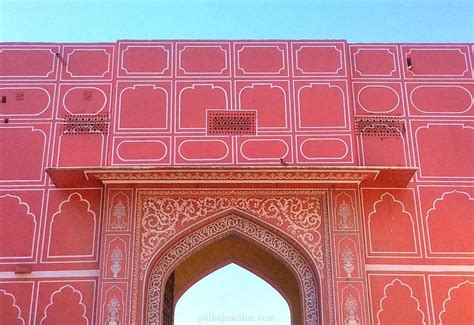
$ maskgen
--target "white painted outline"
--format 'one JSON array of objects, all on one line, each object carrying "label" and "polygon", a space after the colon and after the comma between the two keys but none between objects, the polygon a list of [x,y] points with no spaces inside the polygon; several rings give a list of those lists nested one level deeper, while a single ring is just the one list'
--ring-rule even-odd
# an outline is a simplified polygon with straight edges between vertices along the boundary
[{"label": "white painted outline", "polygon": [[[372,46],[368,47],[364,47],[355,45],[350,45],[350,49],[356,47],[357,51],[352,53],[352,57],[353,65],[354,72],[356,72],[360,75],[355,77],[353,72],[352,77],[355,79],[360,78],[399,78],[399,74],[397,77],[397,69],[398,67],[397,62],[398,52],[396,47],[374,47]],[[357,67],[357,55],[362,51],[381,51],[386,52],[392,57],[393,61],[393,68],[389,74],[365,74],[360,71]],[[395,50],[395,53],[394,53],[390,50]],[[394,77],[393,75],[394,71],[396,73]]]},{"label": "white painted outline", "polygon": [[[351,280],[358,279],[362,277],[361,262],[361,258],[360,249],[358,245],[358,241],[351,238],[354,234],[349,234],[343,235],[341,234],[337,241],[336,260],[337,276],[338,278],[351,279]],[[355,255],[354,260],[356,263],[357,268],[354,269],[354,271],[357,271],[357,276],[352,275],[350,278],[345,275],[345,271],[340,268],[344,264],[341,258],[342,248],[340,243],[345,241],[352,242],[353,247],[346,244],[346,246],[353,249],[353,251],[351,250]],[[336,237],[335,240],[336,242]]]},{"label": "white painted outline", "polygon": [[[253,137],[240,142],[239,151],[240,156],[249,161],[271,161],[280,162],[280,158],[286,158],[290,152],[290,147],[289,147],[287,142],[280,138],[271,138],[267,137],[263,138],[264,137],[255,138],[257,137]],[[284,144],[286,148],[286,152],[282,155],[278,157],[273,157],[255,158],[251,158],[245,155],[243,151],[243,146],[248,142],[279,142]]]},{"label": "white painted outline", "polygon": [[474,176],[442,176],[438,175],[432,176],[423,176],[423,166],[421,163],[420,156],[419,143],[418,132],[423,129],[429,129],[433,126],[453,126],[462,127],[463,130],[468,129],[474,130],[474,126],[467,125],[464,123],[472,123],[472,121],[458,121],[451,123],[448,121],[419,120],[418,120],[411,120],[410,124],[424,122],[426,125],[418,125],[413,135],[413,153],[415,160],[415,162],[418,167],[417,176],[418,174],[418,180],[423,181],[433,181],[437,182],[444,181],[455,182],[456,180],[469,181],[474,181]]},{"label": "white painted outline", "polygon": [[[33,229],[33,236],[32,241],[31,252],[30,256],[0,256],[0,262],[1,260],[22,259],[33,259],[34,257],[35,246],[37,237],[38,224],[36,220],[36,216],[32,213],[29,204],[23,201],[22,200],[19,196],[8,194],[3,194],[5,195],[0,195],[0,199],[5,198],[12,198],[17,200],[19,206],[25,206],[27,211],[26,214],[32,218],[34,226]],[[14,216],[12,217],[16,217],[18,216]]]},{"label": "white painted outline", "polygon": [[[349,325],[346,321],[347,317],[345,317],[344,310],[345,310],[344,305],[345,304],[344,295],[345,290],[350,290],[351,287],[356,293],[357,291],[357,300],[359,304],[359,308],[358,309],[359,313],[355,316],[359,319],[359,323],[357,324],[365,324],[364,319],[365,321],[364,312],[364,307],[363,309],[364,302],[361,298],[361,295],[359,289],[355,287],[352,283],[348,282],[348,283],[345,287],[340,290],[340,296],[341,300],[339,308],[341,324],[345,324]],[[362,317],[358,317],[357,315],[361,316]]]},{"label": "white painted outline", "polygon": [[[166,70],[171,70],[171,53],[170,55],[171,50],[167,49],[166,46],[170,44],[157,45],[159,44],[151,45],[140,45],[143,43],[138,43],[137,45],[133,45],[134,43],[129,44],[125,45],[125,47],[120,49],[120,64],[119,73],[120,77],[127,77],[135,75],[142,77],[143,76],[163,76]],[[131,48],[162,48],[166,54],[167,57],[166,62],[167,66],[159,72],[158,71],[152,72],[130,72],[124,65],[124,59],[125,53]],[[121,70],[125,71],[125,75],[120,75]],[[124,43],[120,44],[121,45]]]},{"label": "white painted outline", "polygon": [[[86,85],[81,85],[79,86],[73,86],[68,89],[62,96],[62,101],[63,109],[68,113],[72,115],[79,114],[90,115],[94,115],[98,114],[106,107],[108,103],[108,99],[107,95],[103,89],[94,86]],[[83,113],[77,112],[75,113],[70,111],[67,107],[66,102],[66,98],[69,92],[73,90],[78,90],[76,89],[81,89],[85,90],[90,89],[95,89],[99,91],[103,96],[103,103],[102,105],[96,112],[92,113]]]},{"label": "white painted outline", "polygon": [[[297,44],[299,45],[298,49],[294,51],[295,53],[295,73],[298,69],[300,76],[311,75],[332,75],[339,76],[339,71],[344,69],[343,57],[344,55],[343,51],[336,46],[342,44],[332,45],[316,45],[317,43],[311,45],[307,43],[302,44]],[[338,67],[335,71],[325,71],[327,72],[317,71],[306,72],[300,68],[298,60],[299,56],[299,52],[304,48],[334,48],[338,52],[340,65]]]},{"label": "white painted outline", "polygon": [[[296,153],[296,162],[299,164],[304,165],[302,164],[312,165],[317,162],[304,160],[304,157],[299,157],[302,156],[300,151],[299,146],[301,139],[310,138],[318,138],[325,139],[334,137],[337,139],[347,139],[349,142],[349,151],[350,159],[349,161],[337,160],[331,160],[330,162],[333,164],[347,164],[354,163],[354,158],[352,150],[353,146],[352,138],[354,138],[349,134],[345,134],[330,133],[326,134],[315,134],[314,136],[308,135],[295,135],[296,141],[295,149]],[[328,158],[321,158],[321,163],[329,162]]]},{"label": "white painted outline", "polygon": [[[302,78],[309,78],[307,77],[316,78],[345,78],[343,80],[347,79],[347,71],[350,66],[347,61],[347,54],[346,48],[348,44],[344,41],[335,41],[331,42],[323,41],[305,41],[301,40],[299,41],[294,41],[290,42],[291,50],[288,54],[291,56],[292,72],[292,77],[297,79]],[[296,50],[300,47],[304,46],[308,44],[308,47],[329,47],[333,46],[337,49],[342,51],[342,55],[341,58],[342,62],[341,66],[343,71],[340,75],[335,74],[331,75],[316,73],[309,74],[303,75],[299,75],[296,68],[298,63],[296,63],[297,57]]]},{"label": "white painted outline", "polygon": [[384,295],[382,299],[380,300],[379,305],[379,310],[377,313],[377,324],[381,323],[380,319],[380,315],[383,310],[383,301],[388,298],[387,295],[387,291],[386,293],[388,287],[395,285],[395,282],[398,282],[400,285],[405,287],[409,289],[410,293],[410,298],[414,299],[416,301],[417,305],[417,310],[422,316],[422,325],[426,325],[426,321],[425,320],[426,316],[424,312],[420,309],[420,301],[413,295],[413,291],[411,287],[407,284],[400,280],[401,279],[395,278],[397,279],[392,280],[392,282],[384,286]]},{"label": "white painted outline", "polygon": [[439,321],[439,325],[442,325],[443,323],[442,318],[443,316],[442,315],[447,312],[446,307],[447,303],[452,300],[451,294],[462,286],[468,284],[474,285],[474,282],[469,281],[471,280],[467,280],[463,282],[460,282],[458,285],[454,286],[449,289],[447,298],[443,301],[442,307],[442,311],[440,313],[438,317]]},{"label": "white painted outline", "polygon": [[[250,84],[241,88],[238,93],[237,99],[237,110],[247,111],[251,108],[242,108],[241,100],[242,94],[246,89],[251,89],[255,90],[254,86],[270,86],[270,89],[276,88],[280,89],[283,95],[284,107],[284,111],[283,113],[285,121],[285,126],[268,126],[262,127],[258,125],[258,119],[256,120],[257,124],[257,131],[272,131],[276,130],[287,131],[291,131],[289,124],[290,117],[290,113],[288,105],[288,91],[281,86],[277,85],[275,81],[271,82],[267,82],[261,81],[263,82],[250,82]],[[258,117],[258,108],[255,108],[257,115]],[[287,87],[289,88],[288,82],[286,82]]]},{"label": "white painted outline", "polygon": [[[109,241],[104,256],[105,261],[104,262],[103,279],[118,280],[126,280],[128,277],[129,258],[128,246],[125,240],[118,236],[114,236],[114,238]],[[123,243],[123,253],[124,255],[123,262],[121,266],[122,268],[120,273],[123,273],[123,276],[111,277],[107,275],[110,273],[109,265],[110,267],[110,262],[111,248],[114,242],[119,242],[119,241]],[[120,249],[119,243],[115,245]],[[107,236],[108,238],[113,237],[111,236]]]},{"label": "white painted outline", "polygon": [[[463,86],[458,85],[438,83],[439,84],[421,84],[411,89],[410,94],[408,95],[411,106],[420,112],[425,114],[434,115],[438,115],[447,114],[448,116],[453,115],[462,114],[468,112],[473,107],[474,103],[474,97],[468,89]],[[470,105],[462,111],[442,111],[432,112],[423,110],[417,106],[413,100],[413,95],[415,91],[420,88],[459,88],[465,90],[471,99]],[[408,83],[409,85],[413,85],[413,83]]]},{"label": "white painted outline", "polygon": [[[34,125],[30,124],[20,124],[6,125],[0,126],[0,132],[2,128],[3,129],[25,129],[29,130],[33,133],[35,132],[39,132],[43,135],[44,139],[43,146],[43,151],[40,170],[39,172],[40,178],[38,179],[17,179],[19,178],[9,180],[9,179],[5,180],[1,179],[0,184],[4,185],[12,183],[23,183],[27,182],[29,184],[24,184],[31,186],[31,182],[37,183],[35,182],[44,183],[44,173],[45,175],[44,169],[46,162],[47,158],[48,146],[49,145],[48,141],[48,137],[45,131],[39,127],[51,127],[51,124],[42,123],[34,124]],[[16,184],[14,185],[20,185]]]},{"label": "white painted outline", "polygon": [[[406,210],[405,206],[402,201],[397,200],[390,192],[387,191],[382,194],[378,200],[373,203],[371,211],[367,217],[367,239],[368,243],[369,253],[368,257],[380,257],[380,255],[386,255],[389,257],[395,255],[411,255],[415,254],[419,255],[419,253],[416,236],[417,230],[412,214]],[[415,251],[374,251],[372,247],[371,225],[371,218],[373,214],[377,213],[377,205],[383,202],[386,196],[389,196],[393,202],[399,204],[402,208],[402,213],[409,215],[412,228],[411,235],[412,235],[414,247]]]},{"label": "white painted outline", "polygon": [[45,308],[44,313],[44,317],[41,319],[40,324],[41,325],[45,319],[47,319],[48,315],[48,311],[49,307],[53,306],[54,302],[53,301],[55,295],[59,293],[64,289],[68,288],[72,290],[74,294],[75,293],[79,294],[80,298],[79,305],[83,305],[83,312],[82,316],[86,321],[86,325],[90,324],[89,323],[89,320],[86,315],[87,311],[87,308],[83,302],[83,296],[81,291],[75,289],[72,285],[68,284],[67,284],[55,291],[53,293],[50,297],[50,302]]},{"label": "white painted outline", "polygon": [[474,273],[474,265],[451,265],[429,264],[365,264],[365,271],[378,272],[419,272],[436,273],[455,272],[459,272]]},{"label": "white painted outline", "polygon": [[[90,202],[82,197],[82,195],[78,192],[74,192],[69,195],[67,199],[63,200],[59,205],[58,210],[52,215],[51,220],[49,224],[48,241],[47,253],[46,257],[47,259],[62,258],[69,258],[94,257],[96,251],[97,227],[98,229],[97,220],[97,216],[94,211],[90,210]],[[62,213],[62,209],[63,205],[67,203],[71,203],[72,196],[78,196],[80,201],[81,202],[85,202],[87,205],[87,213],[93,215],[94,224],[92,248],[91,250],[91,254],[87,255],[58,255],[60,256],[50,255],[51,238],[53,225],[53,224],[57,215]]]},{"label": "white painted outline", "polygon": [[[276,42],[268,42],[255,44],[251,43],[242,43],[237,42],[234,43],[235,61],[234,72],[235,76],[241,77],[250,76],[269,76],[288,77],[289,75],[288,71],[283,75],[280,73],[283,71],[288,70],[287,55],[285,55],[288,51],[288,47],[286,43]],[[240,65],[240,53],[244,51],[246,48],[276,48],[281,54],[281,59],[282,67],[276,72],[246,72]],[[279,48],[284,46],[284,49]]]},{"label": "white painted outline", "polygon": [[[42,79],[55,80],[55,77],[51,78],[50,77],[51,74],[54,74],[57,65],[55,61],[56,53],[59,53],[61,47],[52,45],[47,47],[40,45],[35,45],[34,47],[30,45],[18,46],[20,45],[14,45],[10,46],[2,45],[2,48],[0,49],[0,53],[7,51],[29,51],[27,52],[36,51],[49,51],[52,55],[52,69],[45,75],[35,75],[37,76],[31,75],[0,75],[0,79],[4,79],[7,80],[15,78],[22,79],[29,79],[27,78],[36,79]],[[56,49],[56,52],[53,50]]]},{"label": "white painted outline", "polygon": [[17,309],[17,314],[18,312],[17,319],[21,321],[23,325],[25,324],[25,321],[23,317],[21,317],[21,308],[17,305],[16,304],[16,300],[14,295],[8,292],[3,289],[0,288],[0,293],[2,293],[6,296],[10,297],[13,301],[11,305],[13,308]]},{"label": "white painted outline", "polygon": [[[222,44],[218,43],[214,44],[210,43],[210,44],[199,43],[197,44],[177,44],[177,48],[180,45],[184,45],[178,52],[177,60],[178,62],[177,71],[177,75],[181,69],[183,76],[206,75],[220,76],[224,76],[229,77],[230,72],[226,75],[222,73],[229,68],[229,59],[228,57],[230,53],[230,46],[227,50],[223,47],[230,44]],[[182,52],[189,48],[216,48],[221,50],[224,54],[224,67],[218,72],[202,71],[204,72],[189,72],[184,69],[181,64],[182,62]]]},{"label": "white painted outline", "polygon": [[[60,125],[56,125],[56,136],[55,140],[57,140],[56,164],[56,167],[59,167],[61,152],[62,139],[66,137],[73,136],[100,136],[101,138],[101,148],[100,161],[100,165],[103,165],[104,147],[105,143],[109,137],[110,136],[104,136],[104,134],[102,133],[81,134],[77,135],[68,135],[62,136],[58,131],[61,127]],[[65,166],[60,166],[63,167]]]},{"label": "white painted outline", "polygon": [[[469,72],[470,65],[468,61],[467,62],[468,58],[466,53],[462,51],[462,47],[458,45],[458,48],[454,48],[453,45],[445,45],[449,48],[443,48],[438,45],[431,47],[425,47],[406,45],[401,45],[402,51],[406,48],[408,51],[402,55],[402,59],[406,59],[413,51],[456,51],[460,53],[464,57],[465,63],[465,70],[460,74],[451,75],[449,74],[443,74],[441,75],[437,74],[433,75],[427,74],[416,74],[411,70],[407,70],[407,68],[402,69],[404,73],[404,78],[414,78],[412,79],[419,78],[421,79],[426,78],[456,78],[456,79],[460,78],[464,78],[468,79],[469,76],[465,77],[466,72]],[[408,72],[412,73],[408,76]]]},{"label": "white painted outline", "polygon": [[[170,96],[168,93],[167,89],[164,88],[153,83],[142,83],[138,84],[133,84],[133,86],[129,86],[122,89],[118,94],[118,100],[116,106],[116,112],[117,116],[116,121],[116,129],[118,132],[123,131],[144,131],[148,130],[161,131],[169,131],[170,123]],[[122,96],[126,91],[131,90],[135,90],[139,87],[153,87],[153,91],[160,90],[165,94],[166,101],[165,108],[165,127],[146,127],[142,128],[138,127],[121,127]]]},{"label": "white painted outline", "polygon": [[[370,317],[372,322],[371,324],[375,324],[374,320],[375,306],[373,306],[373,299],[372,295],[373,287],[371,284],[371,278],[378,278],[387,276],[392,277],[398,276],[401,277],[407,277],[412,280],[417,281],[414,279],[418,278],[423,283],[423,287],[422,292],[423,290],[425,296],[423,302],[426,307],[427,314],[429,314],[429,308],[430,304],[428,302],[428,291],[427,287],[428,287],[425,275],[421,275],[418,273],[407,273],[409,272],[397,273],[388,272],[368,273],[366,269],[367,279],[367,286],[369,307],[368,309],[370,313]],[[396,278],[392,279],[396,281]]]},{"label": "white painted outline", "polygon": [[[102,48],[96,47],[97,48],[83,47],[77,47],[65,46],[64,51],[71,48],[73,50],[66,55],[66,65],[65,74],[67,74],[70,76],[67,78],[76,79],[93,78],[93,79],[97,78],[102,79],[106,75],[111,72],[111,63],[113,60],[113,52],[114,46],[102,46]],[[70,66],[70,57],[76,52],[82,52],[104,52],[107,56],[107,70],[100,75],[75,75],[69,70]],[[107,51],[107,49],[111,50],[112,54]],[[112,75],[111,77],[110,79],[112,79]]]},{"label": "white painted outline", "polygon": [[[224,93],[226,105],[228,107],[222,108],[218,108],[224,110],[230,110],[231,101],[229,99],[229,95],[226,90],[226,89],[221,86],[216,84],[223,82],[227,83],[231,93],[231,84],[224,81],[217,81],[213,83],[206,82],[200,83],[191,81],[191,86],[186,86],[182,88],[179,92],[175,91],[177,97],[176,106],[177,110],[176,111],[176,122],[177,126],[176,133],[185,132],[197,132],[201,131],[206,132],[207,120],[207,116],[205,116],[205,120],[206,126],[201,128],[197,127],[187,127],[185,128],[181,126],[181,102],[182,94],[185,90],[190,89],[195,90],[196,86],[200,87],[204,86],[208,87],[212,90],[216,89],[220,89]],[[215,109],[217,108],[206,108],[206,112],[209,109]]]},{"label": "white painted outline", "polygon": [[[19,84],[16,85],[12,87],[2,87],[0,84],[0,91],[3,90],[30,90],[37,89],[42,91],[47,94],[48,102],[45,106],[40,112],[35,114],[29,113],[23,114],[19,112],[12,114],[1,112],[0,116],[13,116],[11,117],[20,116],[30,117],[33,116],[39,116],[46,112],[50,106],[52,102],[50,93],[44,88],[39,86],[35,86],[29,87],[26,85],[22,87],[17,87],[21,85]],[[52,86],[53,88],[53,95],[54,97],[55,89],[55,85],[43,85],[46,86]],[[51,115],[50,113],[50,117],[46,117],[51,119]]]},{"label": "white painted outline", "polygon": [[[446,195],[455,194],[461,194],[466,196],[469,201],[474,201],[474,198],[471,197],[469,193],[463,191],[455,190],[450,191],[446,191],[439,197],[434,200],[431,208],[427,211],[425,220],[424,221],[426,225],[426,230],[427,244],[428,254],[431,255],[460,255],[460,256],[467,255],[462,258],[470,258],[468,257],[474,258],[474,251],[470,252],[452,252],[440,251],[442,252],[433,251],[431,245],[431,241],[429,221],[430,215],[431,212],[436,211],[436,207],[438,203],[444,201]],[[450,240],[456,240],[455,238]]]},{"label": "white painted outline", "polygon": [[[407,144],[405,142],[405,137],[400,131],[398,128],[387,125],[389,124],[381,123],[388,129],[395,130],[399,135],[401,143],[402,143],[404,159],[404,166],[409,166],[408,159],[408,153],[407,155],[408,148]],[[359,136],[358,138],[360,142],[361,158],[360,156],[362,165],[366,166],[366,162],[364,141],[364,136]],[[369,125],[363,129],[363,131],[375,128]],[[391,149],[390,146],[389,149]]]},{"label": "white painted outline", "polygon": [[[17,274],[13,271],[9,272],[9,271],[0,272],[0,279],[31,279],[54,278],[71,278],[94,277],[98,277],[100,270],[74,270],[52,271],[32,271],[31,273],[21,274]],[[16,281],[13,283],[17,283]]]},{"label": "white painted outline", "polygon": [[[308,136],[303,136],[307,138],[297,144],[299,144],[298,146],[299,152],[306,160],[311,161],[324,161],[341,160],[346,158],[350,152],[348,144],[341,138],[329,137],[320,137],[312,136],[314,137]],[[344,154],[338,157],[330,157],[312,158],[305,155],[303,150],[303,146],[308,140],[315,141],[333,141],[335,140],[344,144],[345,150]],[[298,138],[303,137],[301,136],[297,137]]]},{"label": "white painted outline", "polygon": [[[334,197],[333,210],[333,216],[334,222],[333,227],[333,231],[340,231],[344,232],[353,231],[358,231],[357,222],[356,220],[357,212],[354,202],[354,197],[347,193],[349,190],[355,194],[355,190],[352,190],[348,189],[343,191],[342,191]],[[338,204],[338,199],[340,196],[344,196],[348,198],[349,198],[350,208],[351,206],[352,212],[352,223],[354,227],[351,229],[339,229],[338,226],[338,221],[339,221],[337,213],[337,209],[339,208],[340,204]]]},{"label": "white painted outline", "polygon": [[[117,193],[110,197],[111,192],[109,188],[108,195],[109,198],[107,203],[108,209],[107,223],[106,227],[107,231],[120,232],[125,232],[130,230],[130,225],[132,213],[131,200],[130,196],[124,192],[131,190],[130,188],[120,189],[113,188],[113,190],[117,190]],[[115,200],[115,198],[120,196],[126,198],[127,218],[126,229],[120,230],[122,229],[112,229],[111,225],[112,223],[113,212]],[[129,194],[133,195],[133,191]]]},{"label": "white painted outline", "polygon": [[[401,102],[400,97],[397,91],[391,87],[383,85],[377,84],[373,84],[375,85],[367,85],[359,89],[356,98],[357,96],[357,102],[361,108],[365,111],[369,113],[373,113],[386,114],[393,112],[400,106]],[[360,100],[361,93],[368,88],[383,88],[390,89],[397,97],[397,102],[394,107],[388,110],[370,110],[365,107]]]},{"label": "white painted outline", "polygon": [[[125,318],[126,317],[125,312],[126,314],[126,302],[125,295],[123,291],[118,285],[119,284],[114,284],[108,288],[103,295],[103,303],[100,311],[100,315],[99,316],[101,320],[101,324],[109,324],[105,322],[105,317],[108,316],[106,312],[107,298],[109,292],[115,289],[120,292],[120,302],[122,306],[122,308],[120,308],[121,312],[122,319],[118,319],[120,320],[115,324],[127,324],[127,322]],[[102,292],[103,290],[105,288],[102,288]],[[110,284],[112,283],[107,283]]]},{"label": "white painted outline", "polygon": [[[343,82],[347,90],[347,80],[335,80],[328,82],[320,81],[322,82],[307,81],[301,80],[302,83],[308,83],[305,85],[300,85],[296,94],[297,94],[295,99],[298,106],[295,107],[298,119],[298,123],[297,128],[303,131],[307,130],[310,131],[321,131],[326,132],[326,129],[342,129],[346,130],[348,128],[348,119],[346,111],[349,107],[348,102],[343,89],[333,82]],[[308,88],[313,88],[314,85],[327,85],[329,89],[333,88],[337,88],[341,92],[342,98],[344,122],[344,126],[302,126],[301,121],[301,104],[300,99],[302,90]],[[293,89],[296,89],[295,85]]]},{"label": "white painted outline", "polygon": [[[333,198],[333,210],[332,208],[333,216],[333,226],[332,230],[334,231],[341,232],[345,233],[346,232],[358,231],[359,229],[357,220],[358,212],[357,207],[355,203],[357,194],[355,189],[332,189],[331,193]],[[346,229],[348,230],[339,229],[337,224],[338,222],[337,210],[340,204],[338,204],[338,199],[341,195],[350,198],[350,204],[353,214],[352,219],[353,225],[353,229]],[[334,191],[339,191],[340,193],[334,196]],[[353,195],[347,193],[352,191]]]},{"label": "white painted outline", "polygon": [[[168,154],[168,146],[163,141],[156,139],[142,140],[134,139],[130,139],[128,140],[124,140],[119,143],[115,148],[115,152],[118,158],[123,161],[126,162],[139,162],[144,161],[155,162],[159,162],[165,158]],[[160,143],[164,148],[164,153],[161,157],[154,159],[149,158],[133,159],[127,159],[123,158],[120,154],[120,147],[125,143]]]},{"label": "white painted outline", "polygon": [[[72,259],[65,261],[51,261],[45,258],[46,246],[46,238],[48,222],[46,221],[49,219],[45,219],[45,222],[42,223],[43,225],[42,233],[44,234],[41,245],[42,245],[41,250],[42,254],[41,257],[40,262],[44,264],[54,264],[67,262],[72,264],[83,263],[96,262],[100,262],[97,252],[98,248],[97,246],[95,259],[91,260],[72,260]],[[79,189],[84,192],[89,193],[89,195],[97,195],[100,197],[99,202],[99,207],[98,211],[103,211],[103,194],[104,192],[102,187],[85,187]],[[54,188],[50,188],[47,192],[45,206],[49,207],[50,202],[50,198],[53,193],[59,193],[61,192],[70,193],[78,191],[78,188],[59,188],[61,189]],[[55,210],[53,209],[49,209],[44,213],[47,213],[46,217],[49,217],[51,211],[48,210]],[[100,238],[101,233],[97,234],[97,238]],[[90,194],[91,191],[94,194]],[[35,271],[32,272],[35,273]]]},{"label": "white painted outline", "polygon": [[[228,145],[224,140],[220,139],[194,139],[189,137],[185,140],[180,142],[178,148],[178,153],[181,159],[192,162],[204,161],[215,162],[223,160],[229,156],[230,150]],[[219,142],[224,144],[226,148],[226,153],[220,158],[187,158],[182,154],[181,149],[182,145],[187,142]]]}]

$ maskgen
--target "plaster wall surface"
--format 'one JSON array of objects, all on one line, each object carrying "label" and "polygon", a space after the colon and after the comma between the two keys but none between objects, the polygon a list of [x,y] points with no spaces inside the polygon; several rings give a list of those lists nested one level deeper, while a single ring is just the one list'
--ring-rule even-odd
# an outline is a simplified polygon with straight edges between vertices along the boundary
[{"label": "plaster wall surface", "polygon": [[[263,194],[248,193],[229,204],[228,208],[253,197],[269,201],[287,199],[295,206],[320,197],[325,206],[318,210],[319,224],[303,224],[298,232],[291,234],[291,218],[278,226],[254,209],[239,209],[266,224],[267,229],[280,228],[282,235],[293,238],[319,275],[318,294],[322,324],[469,324],[473,322],[474,280],[474,99],[474,44],[352,44],[342,40],[312,41],[141,41],[129,40],[100,44],[0,43],[0,320],[1,324],[100,324],[116,319],[122,324],[144,322],[142,309],[144,284],[136,265],[142,263],[144,225],[136,221],[147,216],[138,200],[173,198],[173,202],[196,196],[188,190],[173,189],[165,195],[153,186],[109,185],[104,187],[56,188],[45,172],[46,167],[219,167],[370,166],[418,167],[417,172],[406,188],[368,188],[345,184],[323,184],[300,190],[270,189]],[[179,237],[192,224],[210,224],[210,218],[226,208],[212,203],[209,210],[188,223],[179,217],[166,230]],[[214,189],[200,192],[197,197],[215,199],[233,191]]]}]

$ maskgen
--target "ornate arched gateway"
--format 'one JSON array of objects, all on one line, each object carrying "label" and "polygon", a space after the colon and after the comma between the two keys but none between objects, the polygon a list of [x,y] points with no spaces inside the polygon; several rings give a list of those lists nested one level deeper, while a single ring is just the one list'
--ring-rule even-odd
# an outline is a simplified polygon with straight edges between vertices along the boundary
[{"label": "ornate arched gateway", "polygon": [[[289,243],[269,230],[255,222],[251,221],[252,216],[247,218],[234,214],[228,214],[211,223],[202,226],[197,230],[191,233],[168,249],[164,253],[154,264],[151,270],[149,278],[146,284],[147,288],[144,292],[146,296],[146,305],[144,318],[146,323],[155,324],[166,323],[163,319],[166,312],[165,291],[166,281],[180,262],[191,254],[219,238],[236,235],[263,247],[272,254],[285,261],[294,273],[299,286],[302,302],[299,309],[291,308],[293,319],[297,319],[300,324],[319,324],[319,291],[317,282],[319,278],[313,268],[302,254]],[[274,285],[279,286],[279,282]]]},{"label": "ornate arched gateway", "polygon": [[136,245],[136,253],[139,257],[140,282],[138,291],[142,292],[141,305],[145,307],[142,319],[147,324],[163,324],[164,302],[166,280],[182,260],[217,239],[233,234],[252,242],[285,262],[295,275],[299,285],[301,309],[293,312],[302,315],[296,318],[303,324],[320,324],[320,309],[319,270],[323,269],[325,264],[323,260],[324,226],[323,221],[327,213],[326,192],[319,190],[256,190],[240,189],[184,190],[149,190],[138,191],[137,206],[137,221],[141,226],[138,234],[141,246]]},{"label": "ornate arched gateway", "polygon": [[366,283],[362,272],[364,265],[357,206],[358,188],[390,187],[401,187],[406,185],[415,170],[408,168],[281,168],[206,169],[202,168],[166,169],[148,168],[52,169],[48,171],[57,187],[66,187],[71,184],[84,187],[101,185],[105,187],[104,216],[102,220],[102,240],[97,319],[106,324],[119,320],[124,323],[166,325],[173,324],[173,308],[182,293],[205,275],[230,262],[236,262],[270,283],[288,302],[292,315],[292,324],[321,324],[364,323],[366,308],[364,304]]}]

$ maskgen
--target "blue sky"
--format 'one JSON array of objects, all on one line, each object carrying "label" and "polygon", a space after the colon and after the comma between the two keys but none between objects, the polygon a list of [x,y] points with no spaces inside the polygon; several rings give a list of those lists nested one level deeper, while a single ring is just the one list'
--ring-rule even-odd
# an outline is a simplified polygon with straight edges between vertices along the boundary
[{"label": "blue sky", "polygon": [[[474,0],[413,0],[409,1],[389,0],[344,1],[270,0],[193,0],[161,0],[108,1],[92,0],[28,1],[18,0],[10,1],[0,0],[0,42],[114,42],[119,39],[345,39],[351,42],[420,42],[425,43],[448,42],[474,42]],[[281,297],[268,285],[246,271],[234,265],[219,270],[192,287],[182,298],[177,306],[176,325],[210,324],[219,322],[206,322],[201,318],[208,314],[245,315],[272,314],[276,319],[263,324],[280,325],[289,324],[287,307],[285,308]]]},{"label": "blue sky", "polygon": [[[200,280],[185,293],[177,303],[175,311],[175,325],[222,324],[233,324],[242,323],[248,325],[287,325],[291,323],[288,305],[282,296],[268,284],[255,275],[235,264],[230,264]],[[204,294],[207,299],[202,299]]]},{"label": "blue sky", "polygon": [[412,0],[408,1],[390,0],[341,1],[299,0],[163,0],[106,1],[94,0],[38,0],[34,1],[14,0],[0,0],[0,41],[105,42],[112,42],[118,39],[346,39],[350,42],[474,42],[474,0]]}]

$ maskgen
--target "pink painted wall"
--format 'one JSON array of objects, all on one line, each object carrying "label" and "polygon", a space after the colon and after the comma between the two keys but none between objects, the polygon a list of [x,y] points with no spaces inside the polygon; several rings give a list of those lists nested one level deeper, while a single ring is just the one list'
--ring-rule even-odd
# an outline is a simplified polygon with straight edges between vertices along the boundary
[{"label": "pink painted wall", "polygon": [[[99,264],[109,267],[100,252],[107,249],[101,242],[115,240],[129,250],[133,242],[132,222],[125,229],[111,230],[109,217],[115,192],[99,188],[81,189],[55,188],[43,170],[52,166],[279,166],[281,157],[291,166],[413,166],[419,169],[407,189],[334,189],[328,192],[332,222],[331,241],[334,266],[342,261],[338,248],[346,245],[359,254],[356,260],[360,267],[349,281],[343,273],[333,281],[337,322],[343,324],[348,316],[345,303],[350,295],[359,297],[358,319],[362,323],[464,324],[474,311],[465,303],[474,299],[474,276],[473,272],[474,156],[474,44],[349,44],[344,41],[120,41],[108,44],[0,43],[0,96],[5,98],[0,104],[0,311],[7,324],[58,324],[66,314],[70,323],[97,323],[98,308],[108,302],[97,297],[107,295],[114,282],[102,280],[99,288]],[[208,135],[207,112],[210,108],[233,112],[256,111],[256,135]],[[79,114],[86,120],[96,115],[104,121],[96,123],[107,131],[64,134],[67,116]],[[350,206],[352,220],[343,222],[340,206],[344,203]],[[131,208],[134,192],[126,189],[123,193]],[[23,268],[31,269],[34,273],[14,275]],[[110,207],[104,208],[107,195]]]}]

